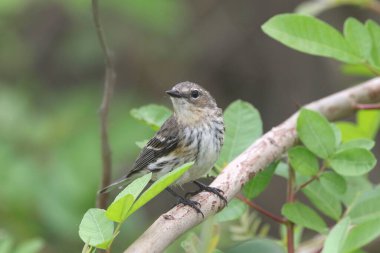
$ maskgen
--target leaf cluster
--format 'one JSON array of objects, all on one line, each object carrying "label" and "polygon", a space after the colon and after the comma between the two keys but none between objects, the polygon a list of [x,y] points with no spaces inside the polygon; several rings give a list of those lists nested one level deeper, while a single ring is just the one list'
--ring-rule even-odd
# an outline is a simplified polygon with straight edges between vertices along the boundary
[{"label": "leaf cluster", "polygon": [[314,17],[298,14],[281,14],[273,17],[262,26],[263,31],[272,38],[291,48],[304,53],[332,58],[344,63],[357,67],[363,66],[377,75],[380,73],[380,47],[378,42],[380,39],[380,26],[375,22],[371,20],[366,21],[364,24],[353,18],[349,18],[345,21],[343,34],[330,25]]},{"label": "leaf cluster", "polygon": [[[84,252],[91,252],[94,247],[102,249],[108,249],[119,232],[122,224],[126,219],[149,201],[161,192],[185,173],[194,163],[187,163],[162,177],[153,183],[147,190],[143,191],[150,181],[152,176],[152,173],[147,174],[135,180],[119,193],[109,207],[105,210],[97,208],[92,208],[87,211],[84,216],[79,227],[79,236],[86,244],[84,248]],[[114,223],[118,224],[115,229]]]},{"label": "leaf cluster", "polygon": [[367,174],[375,167],[376,159],[370,150],[375,145],[371,139],[353,139],[342,143],[340,129],[327,121],[321,114],[303,108],[299,115],[297,123],[297,132],[304,146],[296,146],[288,151],[289,165],[296,171],[298,189],[304,194],[318,211],[338,223],[330,232],[324,219],[312,208],[302,202],[286,203],[282,209],[282,214],[297,225],[311,229],[323,234],[327,234],[327,238],[323,252],[350,252],[362,247],[380,234],[377,222],[380,218],[376,203],[380,203],[378,187],[368,189],[360,184],[353,192],[351,185],[360,178],[365,180]]}]

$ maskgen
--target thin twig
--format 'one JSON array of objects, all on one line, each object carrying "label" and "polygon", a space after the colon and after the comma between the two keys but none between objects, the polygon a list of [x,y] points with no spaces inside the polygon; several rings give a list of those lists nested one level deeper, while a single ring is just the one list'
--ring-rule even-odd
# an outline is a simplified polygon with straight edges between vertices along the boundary
[{"label": "thin twig", "polygon": [[245,203],[252,208],[256,210],[262,214],[281,224],[285,224],[286,222],[286,220],[284,218],[277,216],[276,215],[261,207],[262,206],[257,205],[241,194],[238,194],[236,197]]},{"label": "thin twig", "polygon": [[373,104],[357,104],[353,107],[357,110],[380,110],[380,103],[377,103]]},{"label": "thin twig", "polygon": [[[211,184],[210,186],[218,188],[224,191],[224,195],[228,201],[231,201],[240,191],[243,184],[247,182],[260,171],[274,161],[280,159],[284,152],[285,152],[297,142],[296,124],[298,113],[296,113],[280,125],[273,128],[249,147],[226,166]],[[201,215],[198,214],[190,207],[178,205],[159,217],[137,240],[132,243],[124,253],[137,253],[150,252],[155,253],[162,252],[174,241],[183,234],[204,220]],[[328,120],[337,120],[353,114],[355,111],[351,104],[360,103],[375,103],[380,102],[380,78],[375,78],[359,85],[350,88],[324,98],[307,105],[305,107],[319,112],[325,116]],[[224,204],[218,197],[211,193],[205,192],[201,192],[190,199],[200,203],[200,208],[206,219],[209,216],[214,214],[223,208]]]},{"label": "thin twig", "polygon": [[[116,74],[113,62],[110,51],[108,47],[107,42],[104,36],[102,27],[99,15],[98,6],[98,0],[92,0],[92,10],[94,22],[99,42],[102,49],[104,55],[105,65],[106,70],[105,75],[104,89],[103,96],[100,108],[100,129],[101,143],[102,165],[102,176],[100,189],[101,189],[109,185],[111,181],[111,174],[112,168],[111,151],[109,143],[108,132],[108,118],[109,106],[116,80]],[[98,195],[97,204],[98,208],[106,208],[107,205],[108,193]]]}]

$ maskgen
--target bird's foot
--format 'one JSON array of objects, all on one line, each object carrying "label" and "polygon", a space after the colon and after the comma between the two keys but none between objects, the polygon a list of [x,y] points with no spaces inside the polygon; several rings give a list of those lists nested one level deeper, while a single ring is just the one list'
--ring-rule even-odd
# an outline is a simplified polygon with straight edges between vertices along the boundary
[{"label": "bird's foot", "polygon": [[210,192],[218,196],[223,202],[226,207],[227,205],[227,199],[223,196],[224,192],[220,189],[215,187],[211,187],[203,184],[203,183],[196,181],[193,182],[199,187],[199,190],[198,190],[194,192],[187,193],[186,196],[188,195],[188,194],[192,196],[201,192],[201,191],[205,191]]},{"label": "bird's foot", "polygon": [[176,205],[178,204],[182,204],[185,206],[189,206],[193,208],[197,213],[201,214],[204,219],[204,215],[203,213],[200,209],[201,206],[199,202],[188,199],[181,196],[175,192],[169,187],[165,189],[167,190],[167,191],[177,198],[177,202],[178,201]]},{"label": "bird's foot", "polygon": [[183,204],[185,206],[189,206],[194,209],[197,213],[202,215],[203,219],[204,218],[204,214],[203,213],[200,209],[201,206],[199,202],[188,199],[187,198],[179,197],[178,199],[178,203],[181,204]]}]

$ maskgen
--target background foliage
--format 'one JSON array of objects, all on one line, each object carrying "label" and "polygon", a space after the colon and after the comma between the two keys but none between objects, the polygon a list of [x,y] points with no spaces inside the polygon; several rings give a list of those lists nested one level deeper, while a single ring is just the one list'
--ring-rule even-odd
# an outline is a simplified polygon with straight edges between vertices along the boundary
[{"label": "background foliage", "polygon": [[[88,1],[43,1],[1,0],[0,8],[0,156],[0,252],[49,252],[78,252],[82,247],[77,231],[81,219],[86,210],[94,205],[100,172],[98,109],[102,90],[103,66],[102,56],[95,35]],[[118,81],[114,99],[111,106],[110,127],[115,179],[131,164],[139,149],[135,143],[150,137],[154,131],[131,116],[130,111],[149,102],[169,104],[163,92],[176,82],[190,79],[199,83],[212,91],[220,105],[224,108],[239,97],[255,105],[259,110],[267,129],[283,120],[300,105],[346,87],[363,79],[341,75],[339,65],[330,60],[308,56],[288,49],[268,37],[260,30],[260,26],[276,13],[292,12],[300,2],[284,1],[242,1],[236,4],[229,1],[154,1],[128,1],[105,1],[101,4],[106,30],[117,60]],[[216,218],[221,221],[239,217],[244,220],[226,221],[218,231],[218,225],[211,226],[211,233],[201,226],[180,240],[170,249],[174,252],[197,243],[185,243],[202,238],[202,231],[218,236],[221,248],[242,238],[263,235],[278,236],[278,228],[265,218],[258,222],[256,214],[250,214],[242,203],[237,200],[229,204],[241,213],[225,213]],[[123,227],[120,236],[126,240],[115,244],[115,252],[119,251],[145,230],[154,218],[174,203],[164,194],[132,216]],[[358,10],[351,1],[341,2],[349,5],[329,10],[320,17],[343,32],[344,19],[352,15],[362,22],[369,18],[379,20],[368,4],[372,1],[353,1],[367,7]],[[344,142],[358,137],[373,138],[376,132],[369,126],[378,124],[376,112],[362,112],[351,123],[343,122],[338,124]],[[271,210],[280,210],[284,196],[284,181],[274,176],[272,184],[256,201]],[[321,9],[338,6],[337,1],[307,1]],[[366,178],[358,177],[349,181],[350,185],[373,188]],[[372,73],[352,65],[346,65],[343,70],[367,76]],[[339,236],[350,221],[343,219],[333,231]],[[376,171],[369,175],[372,182],[379,183],[379,175]],[[266,242],[250,242],[261,247],[269,247]],[[353,202],[348,193],[342,202]],[[371,252],[379,247],[375,244],[366,250]],[[372,151],[378,156],[378,146]],[[272,225],[269,233],[267,223]],[[277,168],[276,175],[282,170]]]}]

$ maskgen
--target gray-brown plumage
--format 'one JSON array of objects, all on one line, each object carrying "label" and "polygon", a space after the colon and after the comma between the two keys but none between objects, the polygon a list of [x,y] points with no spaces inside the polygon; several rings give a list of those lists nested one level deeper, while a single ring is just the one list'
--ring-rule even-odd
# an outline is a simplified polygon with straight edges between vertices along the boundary
[{"label": "gray-brown plumage", "polygon": [[[151,172],[153,173],[152,181],[156,180],[176,168],[186,163],[194,161],[194,165],[180,178],[174,183],[180,185],[197,179],[203,176],[211,169],[218,158],[224,139],[224,126],[222,114],[222,110],[218,107],[213,97],[204,88],[194,83],[188,82],[184,82],[176,85],[166,93],[170,95],[173,104],[174,112],[172,116],[166,120],[160,129],[150,141],[145,146],[136,160],[132,170],[123,178],[119,181],[102,190],[104,192],[113,187],[122,184],[142,175]],[[211,191],[221,196],[220,191],[206,186],[196,184],[203,189]]]}]

